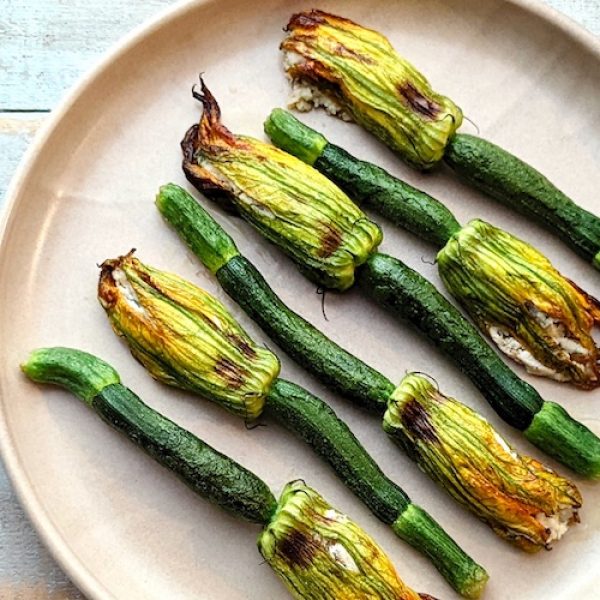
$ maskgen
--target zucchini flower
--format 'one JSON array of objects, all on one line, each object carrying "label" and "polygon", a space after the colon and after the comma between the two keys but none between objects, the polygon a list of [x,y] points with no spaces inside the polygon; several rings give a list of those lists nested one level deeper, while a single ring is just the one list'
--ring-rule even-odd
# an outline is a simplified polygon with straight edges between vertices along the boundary
[{"label": "zucchini flower", "polygon": [[194,90],[194,97],[203,103],[204,110],[199,125],[189,129],[182,143],[184,157],[183,169],[190,182],[206,195],[217,200],[229,200],[229,206],[242,215],[266,237],[283,248],[313,280],[327,287],[345,290],[353,284],[355,267],[363,263],[382,241],[381,230],[334,184],[316,170],[274,146],[249,137],[234,135],[223,126],[220,120],[220,108],[201,79],[202,94]]},{"label": "zucchini flower", "polygon": [[273,569],[286,583],[296,598],[371,600],[419,600],[420,596],[409,588],[400,580],[390,559],[368,534],[346,516],[336,511],[316,491],[299,481],[288,483],[282,493],[277,510],[270,523],[259,536],[258,545],[261,554]]},{"label": "zucchini flower", "polygon": [[529,552],[551,547],[552,543],[561,538],[571,524],[579,522],[578,511],[582,503],[581,495],[574,484],[531,457],[520,455],[498,434],[488,422],[468,407],[454,399],[444,396],[427,377],[414,373],[406,376],[393,394],[384,417],[384,430],[407,451],[423,471],[492,528],[497,534]]},{"label": "zucchini flower", "polygon": [[321,106],[345,120],[354,120],[372,133],[396,152],[408,163],[420,169],[430,168],[443,157],[446,145],[462,122],[462,112],[450,99],[435,92],[426,79],[413,65],[399,56],[385,36],[363,27],[349,20],[317,10],[312,10],[292,15],[286,29],[288,33],[281,45],[284,55],[284,68],[293,85],[290,106],[302,111]]},{"label": "zucchini flower", "polygon": [[102,263],[98,291],[98,296],[116,334],[126,338],[132,354],[150,373],[154,378],[166,384],[196,392],[220,404],[231,412],[248,420],[255,420],[262,412],[266,397],[281,368],[278,358],[269,351],[256,345],[217,299],[178,276],[154,269],[135,259],[131,253]]},{"label": "zucchini flower", "polygon": [[440,275],[447,288],[462,305],[482,331],[486,332],[502,352],[524,366],[528,372],[589,389],[600,386],[600,374],[598,350],[591,335],[592,328],[600,323],[600,303],[559,273],[545,256],[531,246],[508,233],[481,220],[474,220],[454,234],[437,256]]}]

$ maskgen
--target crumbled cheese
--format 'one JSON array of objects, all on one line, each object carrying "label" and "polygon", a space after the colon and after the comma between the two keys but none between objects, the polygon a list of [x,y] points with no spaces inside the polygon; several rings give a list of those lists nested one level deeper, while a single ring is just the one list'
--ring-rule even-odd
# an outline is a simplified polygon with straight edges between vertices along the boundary
[{"label": "crumbled cheese", "polygon": [[569,508],[559,511],[558,515],[554,515],[548,516],[543,513],[536,514],[535,518],[550,532],[550,536],[547,541],[548,544],[560,539],[567,531],[569,527],[569,523],[573,517],[573,510]]},{"label": "crumbled cheese", "polygon": [[332,508],[329,508],[324,514],[324,516],[327,520],[336,522],[341,523],[347,522],[348,519],[347,516],[339,512]]},{"label": "crumbled cheese", "polygon": [[[314,108],[323,107],[330,114],[336,116],[345,121],[353,121],[352,117],[336,99],[312,84],[307,80],[292,80],[291,92],[288,101],[288,107],[293,108],[301,112],[307,112]],[[297,53],[288,50],[284,54],[284,67],[287,73],[294,66],[299,64],[306,59]]]},{"label": "crumbled cheese", "polygon": [[500,350],[518,362],[526,367],[527,371],[533,374],[549,377],[557,381],[567,381],[568,377],[566,374],[558,373],[540,362],[515,338],[505,329],[495,326],[489,326],[488,331],[489,335]]},{"label": "crumbled cheese", "polygon": [[539,324],[545,329],[547,334],[556,342],[558,346],[570,355],[575,354],[588,355],[589,351],[576,340],[566,337],[564,325],[558,320],[553,318],[534,306],[529,309],[529,311]]},{"label": "crumbled cheese", "polygon": [[354,560],[345,547],[341,543],[337,542],[329,546],[328,551],[333,560],[347,570],[357,573],[360,573],[359,569]]},{"label": "crumbled cheese", "polygon": [[117,287],[131,307],[138,312],[146,312],[140,303],[136,293],[127,278],[124,272],[120,268],[115,268],[111,273]]}]

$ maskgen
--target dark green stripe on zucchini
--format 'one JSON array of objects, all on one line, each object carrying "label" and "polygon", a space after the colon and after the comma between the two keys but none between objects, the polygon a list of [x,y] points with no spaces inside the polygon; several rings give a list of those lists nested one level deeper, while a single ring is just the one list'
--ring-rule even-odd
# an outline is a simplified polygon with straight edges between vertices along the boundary
[{"label": "dark green stripe on zucchini", "polygon": [[454,233],[460,229],[460,225],[450,211],[440,202],[426,193],[393,176],[378,166],[368,162],[359,160],[341,148],[330,143],[319,133],[302,123],[286,110],[274,109],[265,122],[264,128],[274,144],[280,148],[313,166],[344,190],[355,202],[364,204],[381,214],[395,224],[442,248]]},{"label": "dark green stripe on zucchini", "polygon": [[600,218],[576,204],[538,171],[517,157],[497,146],[481,138],[466,134],[457,134],[449,141],[444,159],[448,165],[470,184],[542,225],[557,235],[582,257],[600,269]]},{"label": "dark green stripe on zucchini", "polygon": [[387,524],[392,524],[409,505],[410,500],[403,490],[385,476],[377,464],[356,438],[346,424],[340,420],[330,406],[301,387],[289,381],[277,379],[267,397],[264,414],[272,417],[284,427],[299,436],[307,443],[327,462],[332,465],[335,471],[342,480],[371,510],[382,521]]}]

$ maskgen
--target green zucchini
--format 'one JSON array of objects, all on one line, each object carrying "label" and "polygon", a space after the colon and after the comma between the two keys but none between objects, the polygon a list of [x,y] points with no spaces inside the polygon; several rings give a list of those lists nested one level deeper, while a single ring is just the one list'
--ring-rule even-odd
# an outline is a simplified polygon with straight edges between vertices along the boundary
[{"label": "green zucchini", "polygon": [[37,382],[61,385],[79,397],[108,424],[125,435],[159,463],[170,470],[197,494],[237,516],[258,524],[268,524],[276,509],[277,503],[268,486],[254,474],[148,406],[134,393],[119,382],[119,376],[111,366],[93,355],[69,348],[45,348],[34,351],[22,368],[27,376]]},{"label": "green zucchini", "polygon": [[[170,184],[161,188],[156,200],[158,209],[192,249],[204,264],[223,264],[218,269],[211,269],[229,295],[245,309],[286,352],[326,384],[350,396],[364,406],[378,411],[388,399],[392,384],[331,341],[282,303],[260,274],[238,251],[232,238],[221,228],[218,245],[213,248],[227,248],[230,260],[204,261],[205,245],[196,239],[205,238],[204,229],[214,232],[214,219],[186,192],[177,186]],[[473,381],[502,418],[525,433],[542,407],[547,406],[534,388],[518,378],[483,340],[475,329],[427,280],[395,259],[376,254],[356,271],[365,288],[380,302],[392,308],[414,324],[452,357]],[[531,441],[574,470],[591,478],[600,477],[600,439],[582,425],[575,422],[565,413],[561,423],[572,432],[561,447],[552,439],[555,432],[542,422]],[[347,367],[359,369],[360,377],[354,377]],[[394,302],[394,296],[405,301]]]},{"label": "green zucchini", "polygon": [[[398,576],[392,564],[381,548],[357,525],[330,505],[314,490],[301,481],[287,483],[278,503],[266,484],[255,475],[146,405],[131,391],[119,383],[119,376],[111,366],[91,354],[68,348],[48,348],[34,351],[22,368],[26,375],[36,382],[61,385],[77,395],[108,424],[122,433],[161,464],[171,470],[196,493],[237,516],[262,525],[263,529],[257,540],[259,552],[296,598],[315,600],[315,589],[324,597],[361,597],[375,593],[382,599],[418,597]],[[399,519],[398,534],[412,540],[411,531],[424,530],[425,552],[434,539],[437,548],[431,559],[440,559],[448,569],[455,569],[447,575],[466,587],[466,596],[476,598],[486,584],[487,574],[467,557],[463,560],[464,554],[426,513],[407,503],[409,515]],[[273,405],[283,411],[287,400],[311,400],[285,382],[281,382],[273,397]],[[351,569],[331,551],[331,546],[341,544],[356,566],[356,570]],[[391,493],[387,504],[408,502],[400,490],[394,498]],[[475,574],[477,578],[464,582]]]},{"label": "green zucchini", "polygon": [[543,400],[534,388],[519,378],[483,340],[477,331],[427,280],[395,258],[381,254],[375,254],[362,266],[357,278],[360,287],[380,304],[421,331],[450,357],[478,388],[494,409],[507,423],[524,432],[525,437],[543,451],[585,477],[595,479],[600,477],[600,439],[586,427],[569,416],[567,412],[554,403]]},{"label": "green zucchini", "polygon": [[466,134],[456,134],[449,142],[444,157],[445,162],[461,177],[472,185],[543,226],[557,235],[585,260],[600,268],[600,218],[576,204],[545,177],[530,165],[494,144],[481,138]]},{"label": "green zucchini", "polygon": [[384,475],[382,471],[345,424],[328,405],[301,387],[288,381],[278,379],[269,393],[265,407],[265,414],[270,415],[284,427],[296,433],[333,467],[338,475],[381,521],[392,526],[393,531],[402,539],[427,556],[453,588],[466,597],[478,597],[487,578],[483,569],[473,562],[423,509],[413,504],[403,490]]},{"label": "green zucchini", "polygon": [[393,523],[410,504],[410,499],[402,489],[385,476],[375,461],[366,451],[345,423],[339,419],[331,407],[300,386],[282,379],[277,379],[267,397],[264,415],[273,417],[284,427],[292,431],[312,447],[319,455],[333,466],[337,474],[346,484],[369,508],[378,518],[388,525]]},{"label": "green zucchini", "polygon": [[275,108],[264,123],[265,131],[275,145],[311,165],[337,184],[342,189],[356,202],[372,208],[395,224],[442,248],[454,233],[460,229],[460,225],[452,213],[440,202],[426,193],[391,175],[383,169],[371,163],[357,159],[341,148],[330,143],[320,134],[302,123],[287,111]]},{"label": "green zucchini", "polygon": [[233,258],[216,272],[216,277],[223,288],[266,333],[292,358],[299,364],[315,374],[328,387],[376,414],[383,415],[386,409],[388,400],[395,388],[394,384],[384,376],[345,350],[284,304],[249,260],[240,255]]}]

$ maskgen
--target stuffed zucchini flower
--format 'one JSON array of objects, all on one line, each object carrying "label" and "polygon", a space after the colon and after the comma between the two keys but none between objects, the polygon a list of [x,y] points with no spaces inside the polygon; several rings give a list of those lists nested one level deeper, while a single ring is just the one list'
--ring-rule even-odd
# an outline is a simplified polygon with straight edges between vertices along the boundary
[{"label": "stuffed zucchini flower", "polygon": [[311,106],[322,106],[329,112],[347,120],[353,120],[373,133],[410,164],[420,169],[430,168],[443,157],[445,148],[449,140],[462,123],[462,112],[450,99],[435,92],[426,79],[413,65],[398,55],[386,37],[377,32],[359,25],[347,19],[316,10],[293,14],[287,26],[287,35],[281,45],[286,73],[292,81],[292,93],[290,106],[302,111],[310,110]]},{"label": "stuffed zucchini flower", "polygon": [[437,257],[440,276],[448,289],[470,315],[482,331],[486,332],[502,352],[524,366],[530,373],[572,383],[582,388],[590,389],[600,385],[600,373],[598,349],[592,337],[592,328],[600,324],[600,303],[559,273],[545,256],[530,245],[505,231],[480,220],[474,220],[453,235]]},{"label": "stuffed zucchini flower", "polygon": [[343,290],[353,285],[355,267],[363,263],[383,239],[380,229],[334,184],[316,170],[272,145],[247,136],[234,135],[220,122],[220,108],[202,80],[202,93],[194,91],[194,95],[203,105],[204,109],[199,125],[195,125],[188,130],[182,143],[184,156],[183,167],[186,176],[202,193],[215,200],[226,200],[266,237],[284,249],[313,280],[328,287]]},{"label": "stuffed zucchini flower", "polygon": [[429,596],[417,594],[400,580],[392,563],[385,553],[364,530],[346,516],[331,507],[317,492],[300,481],[288,483],[282,493],[276,513],[269,524],[259,536],[258,544],[261,554],[278,575],[284,579],[297,598],[312,598],[322,600],[434,600]]},{"label": "stuffed zucchini flower", "polygon": [[406,450],[424,472],[491,527],[496,533],[529,552],[549,547],[561,538],[571,525],[579,521],[578,510],[582,503],[581,495],[574,484],[533,458],[518,454],[493,428],[485,419],[465,405],[442,394],[428,378],[418,374],[409,374],[402,381],[394,393],[384,418],[384,430]]},{"label": "stuffed zucchini flower", "polygon": [[102,263],[98,291],[98,296],[116,334],[125,337],[133,355],[150,373],[154,378],[169,385],[193,391],[219,403],[231,412],[248,420],[254,420],[261,414],[269,391],[280,370],[279,360],[273,353],[256,345],[217,299],[180,277],[142,264],[130,254]]}]

